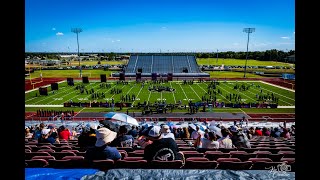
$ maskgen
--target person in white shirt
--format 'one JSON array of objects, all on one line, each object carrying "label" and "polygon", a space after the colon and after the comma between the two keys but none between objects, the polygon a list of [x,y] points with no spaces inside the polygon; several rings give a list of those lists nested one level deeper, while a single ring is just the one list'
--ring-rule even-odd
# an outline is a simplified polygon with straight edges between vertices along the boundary
[{"label": "person in white shirt", "polygon": [[208,138],[204,138],[204,137],[200,139],[201,142],[199,148],[212,149],[218,149],[219,147],[219,141],[218,143],[217,138],[215,134],[213,133],[215,132],[208,132]]},{"label": "person in white shirt", "polygon": [[197,137],[201,135],[200,130],[198,126],[196,126],[196,130],[191,133],[191,138],[195,140],[195,139],[199,138]]},{"label": "person in white shirt", "polygon": [[232,140],[229,138],[230,132],[228,129],[224,128],[222,128],[221,131],[222,137],[217,140],[219,143],[219,148],[232,148],[234,147],[232,143]]},{"label": "person in white shirt", "polygon": [[172,134],[168,125],[163,125],[161,129],[161,137],[164,138],[172,138],[174,141],[175,139],[173,132]]}]

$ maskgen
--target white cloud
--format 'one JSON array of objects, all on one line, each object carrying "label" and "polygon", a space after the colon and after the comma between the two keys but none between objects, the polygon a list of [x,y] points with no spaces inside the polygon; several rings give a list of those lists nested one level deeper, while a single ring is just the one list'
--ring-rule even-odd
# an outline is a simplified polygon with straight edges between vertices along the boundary
[{"label": "white cloud", "polygon": [[57,30],[55,29],[57,28],[52,28],[53,31]]},{"label": "white cloud", "polygon": [[115,41],[120,42],[119,38],[118,40]]},{"label": "white cloud", "polygon": [[114,43],[116,41],[112,40],[111,42]]},{"label": "white cloud", "polygon": [[285,36],[280,38],[284,39],[290,39],[290,37],[289,37],[288,37]]},{"label": "white cloud", "polygon": [[61,32],[56,33],[57,36],[61,36],[65,35]]}]

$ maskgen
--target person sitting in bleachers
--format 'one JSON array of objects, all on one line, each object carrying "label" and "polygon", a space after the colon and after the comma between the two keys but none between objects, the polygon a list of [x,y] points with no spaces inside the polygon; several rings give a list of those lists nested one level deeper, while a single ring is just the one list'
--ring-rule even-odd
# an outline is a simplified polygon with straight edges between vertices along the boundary
[{"label": "person sitting in bleachers", "polygon": [[38,139],[38,143],[52,143],[50,144],[56,143],[60,143],[57,131],[55,127],[52,124],[48,126],[48,128],[41,129],[43,130],[41,132],[42,136]]},{"label": "person sitting in bleachers", "polygon": [[280,137],[287,138],[285,139],[290,139],[291,138],[290,133],[289,133],[287,128],[283,128],[282,127],[283,131],[280,135]]},{"label": "person sitting in bleachers", "polygon": [[270,132],[268,128],[264,127],[263,126],[262,131],[263,136],[270,136]]},{"label": "person sitting in bleachers", "polygon": [[277,138],[280,137],[281,132],[280,132],[278,127],[275,127],[271,133],[271,137]]},{"label": "person sitting in bleachers", "polygon": [[127,134],[132,136],[132,137],[136,138],[138,134],[135,126],[132,126],[132,129],[130,130],[129,131]]},{"label": "person sitting in bleachers", "polygon": [[70,134],[69,130],[64,127],[66,126],[60,126],[58,131],[59,139],[62,140],[63,139],[68,141],[70,138]]},{"label": "person sitting in bleachers", "polygon": [[37,140],[42,136],[42,130],[44,129],[45,125],[44,123],[40,123],[40,125],[36,127],[35,132],[33,133],[33,137],[36,141]]},{"label": "person sitting in bleachers", "polygon": [[218,143],[217,138],[214,132],[208,132],[208,138],[202,137],[201,139],[200,137],[201,144],[200,142],[200,146],[198,146],[198,148],[213,149],[218,149],[219,147],[219,141]]},{"label": "person sitting in bleachers", "polygon": [[33,137],[33,133],[30,133],[30,130],[27,126],[25,129],[25,138],[27,139],[31,139]]},{"label": "person sitting in bleachers", "polygon": [[162,138],[161,135],[161,130],[160,126],[150,126],[144,131],[144,135],[149,139],[153,141],[153,143],[146,146],[144,150],[144,160],[150,161],[154,160],[169,161],[178,160],[182,160],[181,154],[178,153],[179,150],[177,145],[175,141],[171,138]]},{"label": "person sitting in bleachers", "polygon": [[121,126],[120,125],[119,132],[117,138],[113,140],[110,144],[110,146],[117,147],[133,147],[134,139],[132,136],[133,135],[128,135],[127,133],[127,129],[125,125]]},{"label": "person sitting in bleachers", "polygon": [[189,139],[190,138],[190,134],[188,128],[187,127],[183,127],[183,133],[181,134],[181,138],[184,138]]},{"label": "person sitting in bleachers", "polygon": [[172,138],[174,141],[175,139],[174,135],[175,134],[171,133],[170,128],[168,125],[163,125],[161,129],[161,137],[164,138]]},{"label": "person sitting in bleachers", "polygon": [[232,140],[230,139],[229,134],[230,136],[230,131],[226,128],[221,128],[221,131],[222,137],[217,140],[219,143],[219,148],[233,148]]},{"label": "person sitting in bleachers", "polygon": [[262,132],[260,127],[256,127],[255,130],[255,136],[262,136]]},{"label": "person sitting in bleachers", "polygon": [[242,132],[242,129],[241,129],[236,126],[232,126],[230,129],[230,130],[232,134],[232,138],[231,136],[232,143],[235,147],[239,149],[240,148],[251,148],[250,142],[249,139],[248,139],[246,134]]},{"label": "person sitting in bleachers", "polygon": [[96,133],[95,129],[91,128],[84,127],[79,137],[78,138],[78,146],[82,148],[83,149],[88,149],[86,148],[91,147],[95,145],[97,139],[96,137]]},{"label": "person sitting in bleachers", "polygon": [[91,147],[88,148],[85,155],[85,159],[90,161],[95,160],[103,160],[108,159],[117,160],[121,159],[121,155],[117,149],[116,147],[112,147],[108,145],[116,138],[117,134],[117,133],[112,131],[105,127],[102,127],[98,129],[97,128],[96,135],[97,140],[96,138],[95,146]]}]

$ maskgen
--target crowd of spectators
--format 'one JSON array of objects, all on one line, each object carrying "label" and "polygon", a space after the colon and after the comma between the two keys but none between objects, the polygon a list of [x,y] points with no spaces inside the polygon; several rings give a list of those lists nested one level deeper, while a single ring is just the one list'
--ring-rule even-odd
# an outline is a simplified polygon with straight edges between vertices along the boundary
[{"label": "crowd of spectators", "polygon": [[145,126],[136,127],[136,126],[129,127],[124,124],[117,129],[102,124],[98,125],[89,124],[75,127],[61,126],[56,128],[54,124],[45,125],[44,122],[38,125],[25,128],[25,139],[34,138],[40,143],[59,143],[63,140],[67,141],[77,139],[79,147],[86,150],[85,158],[89,160],[108,159],[119,160],[121,155],[116,147],[128,147],[144,149],[144,159],[148,161],[155,160],[161,160],[165,161],[176,160],[184,160],[183,153],[179,153],[179,149],[175,140],[176,138],[189,139],[193,139],[193,142],[190,142],[190,147],[210,149],[227,148],[251,148],[250,139],[257,136],[264,136],[288,139],[295,135],[295,126],[293,125],[289,128],[283,126],[267,128],[267,127],[255,127],[242,126],[242,124],[238,124],[227,127],[220,124],[215,125],[220,131],[216,131],[209,128],[202,130],[200,125],[195,126],[195,130],[191,126],[187,127],[183,127],[170,126],[166,124]]}]

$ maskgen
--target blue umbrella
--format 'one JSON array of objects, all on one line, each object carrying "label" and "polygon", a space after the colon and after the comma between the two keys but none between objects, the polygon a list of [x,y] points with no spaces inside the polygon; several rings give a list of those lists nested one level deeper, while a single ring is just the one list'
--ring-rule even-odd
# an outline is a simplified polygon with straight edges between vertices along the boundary
[{"label": "blue umbrella", "polygon": [[139,125],[136,119],[124,113],[108,112],[110,113],[105,114],[104,117],[108,119],[113,120],[119,121],[129,124],[137,126],[139,126]]},{"label": "blue umbrella", "polygon": [[172,122],[167,122],[166,124],[170,127],[174,125],[174,123]]}]

